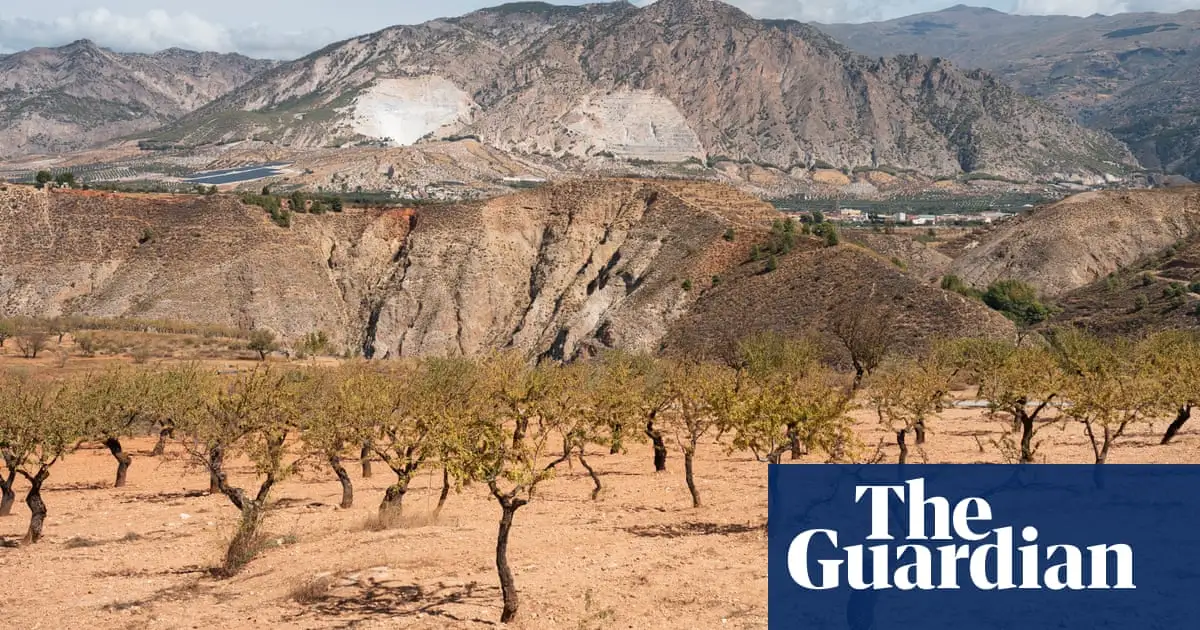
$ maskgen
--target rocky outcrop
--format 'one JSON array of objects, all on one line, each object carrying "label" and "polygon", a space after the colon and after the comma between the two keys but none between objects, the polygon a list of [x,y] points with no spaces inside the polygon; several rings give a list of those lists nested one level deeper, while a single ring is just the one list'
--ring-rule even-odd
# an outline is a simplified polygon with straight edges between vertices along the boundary
[{"label": "rocky outcrop", "polygon": [[1007,222],[978,241],[969,244],[964,254],[953,263],[952,272],[981,289],[997,279],[1017,279],[1029,283],[1048,296],[1055,296],[1091,283],[1119,269],[1133,264],[1195,234],[1200,227],[1200,190],[1194,187],[1149,191],[1093,192],[1073,196]]}]

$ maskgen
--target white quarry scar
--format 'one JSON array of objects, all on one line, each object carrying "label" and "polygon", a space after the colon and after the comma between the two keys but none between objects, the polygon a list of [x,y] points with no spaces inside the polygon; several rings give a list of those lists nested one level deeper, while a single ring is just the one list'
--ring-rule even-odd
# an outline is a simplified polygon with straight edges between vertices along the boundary
[{"label": "white quarry scar", "polygon": [[411,145],[428,134],[469,121],[473,104],[469,95],[447,79],[435,75],[409,78],[381,79],[357,97],[354,103],[352,125],[357,133],[373,138],[389,139],[392,145]]}]

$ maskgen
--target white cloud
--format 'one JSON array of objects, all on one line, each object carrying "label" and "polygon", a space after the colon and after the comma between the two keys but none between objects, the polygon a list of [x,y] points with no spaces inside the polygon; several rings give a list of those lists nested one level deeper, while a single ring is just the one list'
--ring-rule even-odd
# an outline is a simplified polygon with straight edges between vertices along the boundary
[{"label": "white cloud", "polygon": [[124,52],[154,52],[173,47],[203,51],[226,52],[241,52],[252,56],[285,59],[300,57],[338,38],[330,29],[315,29],[301,33],[280,33],[258,24],[236,30],[186,12],[172,14],[162,10],[151,10],[140,16],[121,15],[104,8],[100,8],[65,17],[46,20],[26,18],[0,18],[0,53],[16,51],[38,46],[56,46],[80,39],[89,39],[103,46]]}]

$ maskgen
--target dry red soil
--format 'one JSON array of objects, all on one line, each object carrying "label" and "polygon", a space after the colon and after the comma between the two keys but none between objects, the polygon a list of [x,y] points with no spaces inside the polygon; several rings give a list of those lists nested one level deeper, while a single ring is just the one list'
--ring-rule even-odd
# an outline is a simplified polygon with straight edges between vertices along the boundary
[{"label": "dry red soil", "polygon": [[[475,628],[496,625],[502,603],[494,567],[494,544],[500,509],[481,484],[453,494],[439,522],[427,522],[441,484],[438,470],[424,472],[405,501],[410,523],[377,532],[366,528],[391,474],[377,461],[372,479],[355,478],[356,506],[339,510],[340,487],[326,469],[309,468],[286,481],[274,495],[277,505],[265,525],[273,542],[237,576],[223,580],[212,576],[238,515],[225,497],[204,495],[208,477],[177,456],[150,458],[151,440],[136,440],[130,445],[136,457],[125,489],[111,488],[114,463],[107,451],[86,447],[54,467],[45,495],[50,513],[42,543],[0,550],[0,612],[9,628]],[[598,502],[589,501],[590,480],[577,463],[540,487],[535,501],[518,511],[509,553],[523,601],[515,628],[766,628],[766,466],[709,440],[702,444],[696,471],[705,506],[691,509],[678,454],[672,453],[667,474],[654,474],[648,445],[632,444],[627,454],[588,458],[603,476],[605,488]],[[1003,458],[991,444],[1002,426],[974,411],[952,410],[933,423],[927,447],[910,455],[913,462],[1000,462]],[[1139,427],[1112,452],[1112,464],[1198,462],[1199,427],[1189,427],[1172,446],[1156,446],[1160,425]],[[1052,462],[1089,462],[1091,456],[1080,426],[1045,429],[1040,455]],[[866,459],[885,435],[865,412],[858,412]],[[23,535],[29,514],[20,503],[15,515],[0,520],[0,536],[12,539]],[[249,467],[234,464],[235,481],[251,483]],[[895,461],[895,446],[885,447],[884,461]],[[307,587],[322,582],[333,586],[327,590]]]}]

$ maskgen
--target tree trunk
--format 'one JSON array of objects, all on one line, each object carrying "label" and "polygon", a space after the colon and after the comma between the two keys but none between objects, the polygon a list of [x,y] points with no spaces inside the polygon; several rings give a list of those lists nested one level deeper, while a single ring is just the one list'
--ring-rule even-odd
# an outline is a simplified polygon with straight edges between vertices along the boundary
[{"label": "tree trunk", "polygon": [[105,440],[104,444],[118,463],[114,487],[118,488],[126,486],[127,472],[133,458],[128,454],[124,452],[121,444],[118,438],[114,437],[110,437]]},{"label": "tree trunk", "polygon": [[918,445],[924,445],[926,438],[925,424],[923,418],[914,424],[915,442]]},{"label": "tree trunk", "polygon": [[[790,443],[790,455],[792,460],[796,460],[802,457],[804,453],[803,453],[800,442],[796,423],[792,422],[787,425],[787,433]],[[773,463],[779,463],[778,461]]]},{"label": "tree trunk", "polygon": [[693,508],[697,508],[701,507],[701,502],[699,494],[694,481],[693,468],[694,447],[684,450],[685,478],[688,488],[691,494],[693,504]]},{"label": "tree trunk", "polygon": [[602,488],[600,479],[594,470],[586,461],[584,454],[584,448],[580,445],[579,452],[579,459],[582,465],[587,471],[591,478],[594,484],[594,488],[591,494],[591,498],[593,501],[597,500]]},{"label": "tree trunk", "polygon": [[1186,422],[1190,419],[1192,409],[1191,405],[1184,405],[1178,409],[1176,418],[1168,427],[1161,440],[1160,444],[1165,445],[1169,443],[1182,428]]},{"label": "tree trunk", "polygon": [[248,500],[243,507],[241,519],[237,530],[227,550],[223,568],[226,576],[233,575],[256,555],[260,547],[259,527],[265,514],[265,505],[257,500]]},{"label": "tree trunk", "polygon": [[902,465],[906,464],[908,452],[906,441],[906,437],[907,429],[901,429],[896,432],[896,440],[900,451],[899,456],[898,463]]},{"label": "tree trunk", "polygon": [[173,436],[174,427],[170,426],[167,426],[160,429],[159,436],[151,455],[156,457],[164,455],[167,440]]},{"label": "tree trunk", "polygon": [[519,505],[511,500],[501,500],[502,516],[499,527],[496,550],[496,564],[503,595],[503,611],[500,619],[501,623],[508,623],[514,619],[518,611],[519,601],[512,572],[509,566],[507,555],[508,541],[515,513]]},{"label": "tree trunk", "polygon": [[212,447],[209,453],[210,465],[210,483],[209,494],[217,494],[222,492],[219,472],[222,468],[223,464],[223,448],[219,445]]},{"label": "tree trunk", "polygon": [[620,454],[622,447],[622,425],[618,423],[615,423],[612,428],[610,455]]},{"label": "tree trunk", "polygon": [[512,445],[513,449],[518,449],[525,436],[528,426],[529,420],[526,418],[518,418],[515,424],[512,441]]},{"label": "tree trunk", "polygon": [[363,478],[370,478],[372,475],[371,459],[372,443],[370,439],[363,442],[360,454],[361,474]]},{"label": "tree trunk", "polygon": [[340,483],[342,488],[342,496],[340,506],[343,509],[348,509],[352,507],[353,503],[353,486],[349,475],[341,463],[339,457],[336,453],[329,455],[329,463]]},{"label": "tree trunk", "polygon": [[408,481],[399,481],[386,489],[384,497],[379,507],[379,514],[380,518],[384,523],[388,523],[402,516],[403,498],[407,491]]},{"label": "tree trunk", "polygon": [[30,486],[25,501],[31,513],[30,524],[24,542],[28,544],[37,543],[41,538],[45,519],[47,512],[46,506],[41,496],[42,485],[49,475],[48,470],[42,469],[34,476],[29,478]]},{"label": "tree trunk", "polygon": [[666,471],[666,464],[668,453],[662,434],[654,428],[653,421],[648,421],[645,433],[651,439],[653,446],[655,472],[662,472]]},{"label": "tree trunk", "polygon": [[856,361],[854,362],[855,376],[852,385],[852,392],[857,392],[860,388],[865,375],[865,370],[861,364]]},{"label": "tree trunk", "polygon": [[13,487],[16,475],[16,471],[10,470],[7,477],[0,477],[0,517],[11,515],[16,496]]},{"label": "tree trunk", "polygon": [[435,508],[434,515],[435,520],[438,518],[448,498],[450,490],[450,476],[447,468],[443,466],[442,487],[438,502]]},{"label": "tree trunk", "polygon": [[1018,415],[1020,421],[1022,433],[1020,447],[1021,451],[1020,460],[1020,464],[1033,463],[1034,457],[1032,441],[1034,433],[1034,425],[1033,418],[1022,410]]}]

